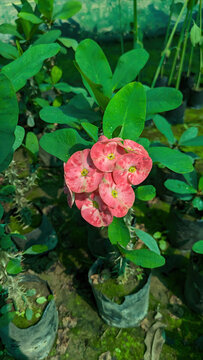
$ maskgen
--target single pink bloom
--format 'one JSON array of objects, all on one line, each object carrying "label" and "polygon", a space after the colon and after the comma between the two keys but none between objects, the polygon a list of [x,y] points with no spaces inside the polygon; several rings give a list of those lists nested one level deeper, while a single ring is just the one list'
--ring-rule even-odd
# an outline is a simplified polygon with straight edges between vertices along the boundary
[{"label": "single pink bloom", "polygon": [[[110,210],[107,205],[103,202],[97,191],[95,192],[90,194],[86,194],[86,198],[85,199],[85,194],[77,194],[77,206],[80,207],[81,205],[81,214],[82,216],[87,222],[96,227],[108,226],[113,220],[113,216]],[[83,199],[82,197],[81,195],[83,195]]]},{"label": "single pink bloom", "polygon": [[137,155],[134,151],[126,154],[122,156],[117,160],[114,171],[113,172],[113,178],[116,184],[128,183],[128,182],[133,185],[137,185],[144,181],[146,179],[150,172],[152,167],[152,159],[149,157],[148,152],[146,156]]},{"label": "single pink bloom", "polygon": [[94,165],[90,156],[90,149],[85,149],[85,150],[74,153],[64,165],[64,173],[66,185],[75,193],[90,192],[95,191],[98,187],[103,175]]},{"label": "single pink bloom", "polygon": [[67,201],[70,208],[72,208],[73,204],[74,204],[75,196],[75,195],[71,190],[65,183],[64,185],[64,192],[67,196]]},{"label": "single pink bloom", "polygon": [[102,199],[107,206],[109,206],[110,210],[112,211],[112,215],[116,216],[117,217],[122,217],[126,215],[128,211],[133,205],[135,199],[135,195],[133,190],[131,186],[127,183],[123,184],[115,184],[111,174],[109,174],[111,173],[105,174],[100,185],[99,186],[99,193]]},{"label": "single pink bloom", "polygon": [[125,147],[123,148],[128,152],[132,152],[132,151],[138,155],[147,156],[149,156],[148,153],[143,146],[139,144],[132,140],[124,140],[123,144],[119,146]]},{"label": "single pink bloom", "polygon": [[101,141],[94,144],[91,150],[90,154],[94,164],[100,171],[107,172],[112,172],[114,168],[116,161],[121,155],[125,153],[125,151],[122,147],[118,146],[117,142],[112,141],[106,142]]}]

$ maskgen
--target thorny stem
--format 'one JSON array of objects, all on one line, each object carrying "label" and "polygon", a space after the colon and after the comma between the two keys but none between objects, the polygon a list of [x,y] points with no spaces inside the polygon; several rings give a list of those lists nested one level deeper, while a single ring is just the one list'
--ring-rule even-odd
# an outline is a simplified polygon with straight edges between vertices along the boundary
[{"label": "thorny stem", "polygon": [[158,66],[151,86],[153,88],[155,85],[161,69],[163,63],[167,53],[170,47],[175,33],[178,25],[180,21],[184,11],[187,5],[188,1],[189,0],[185,0],[184,4],[175,23],[170,35],[168,41],[164,50],[162,53],[162,54],[159,65]]},{"label": "thorny stem", "polygon": [[183,48],[180,61],[180,65],[178,73],[178,75],[176,83],[176,89],[179,89],[180,82],[182,73],[183,67],[185,56],[186,49],[189,35],[189,31],[192,19],[192,13],[194,2],[194,0],[192,2],[191,10],[190,8],[189,12],[190,12],[189,16],[189,20],[188,20],[185,32],[185,40],[184,38]]},{"label": "thorny stem", "polygon": [[[201,75],[203,64],[203,60],[202,47],[200,44],[200,60],[199,73],[196,86],[196,90],[198,90],[200,86],[201,79]],[[199,7],[200,24],[200,29],[202,35],[202,0],[200,0]]]},{"label": "thorny stem", "polygon": [[188,10],[183,24],[179,38],[178,44],[177,45],[176,52],[174,58],[170,75],[168,83],[168,86],[170,86],[173,79],[174,72],[176,67],[177,60],[179,56],[180,51],[182,43],[184,38],[184,34],[188,19],[189,13],[189,11]]}]

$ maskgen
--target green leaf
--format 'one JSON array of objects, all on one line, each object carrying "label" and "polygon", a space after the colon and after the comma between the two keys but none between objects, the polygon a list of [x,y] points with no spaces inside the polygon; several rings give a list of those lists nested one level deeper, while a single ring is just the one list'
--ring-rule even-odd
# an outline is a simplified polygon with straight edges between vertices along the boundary
[{"label": "green leaf", "polygon": [[9,323],[13,320],[15,316],[15,312],[9,312],[5,314],[3,314],[0,318],[0,328],[7,327]]},{"label": "green leaf", "polygon": [[126,247],[130,241],[130,234],[128,229],[123,219],[124,218],[118,218],[114,217],[113,220],[113,221],[108,227],[108,235],[109,239],[113,245],[116,245],[118,243],[124,247]]},{"label": "green leaf", "polygon": [[195,197],[192,202],[194,208],[196,208],[200,211],[202,211],[203,209],[203,199],[200,197]]},{"label": "green leaf", "polygon": [[48,250],[48,246],[46,245],[38,244],[40,245],[34,245],[30,247],[23,252],[23,254],[27,254],[34,255],[43,253],[47,251]]},{"label": "green leaf", "polygon": [[104,111],[110,99],[102,93],[102,85],[98,84],[96,84],[89,79],[80,68],[78,64],[75,61],[75,66],[82,76],[84,84],[89,92],[90,94]]},{"label": "green leaf", "polygon": [[135,79],[139,73],[141,69],[145,66],[146,62],[148,61],[149,55],[146,50],[145,51],[142,47],[141,49],[134,49],[127,52],[120,56],[114,73],[112,81],[113,81],[113,90],[118,89],[124,86]]},{"label": "green leaf", "polygon": [[25,316],[28,321],[32,320],[33,315],[33,311],[31,309],[27,308],[25,312]]},{"label": "green leaf", "polygon": [[42,65],[44,60],[56,55],[60,48],[59,44],[53,43],[55,44],[43,44],[31,46],[28,50],[24,52],[24,54],[17,59],[2,68],[2,73],[6,75],[11,81],[16,91],[17,91],[23,87],[28,79],[38,73]]},{"label": "green leaf", "polygon": [[190,39],[193,46],[195,47],[196,45],[201,43],[201,30],[199,26],[194,22],[194,24],[191,29],[190,34]]},{"label": "green leaf", "polygon": [[25,133],[25,129],[21,126],[19,126],[17,125],[14,132],[15,136],[15,141],[13,145],[13,152],[20,147],[23,141]]},{"label": "green leaf", "polygon": [[199,254],[203,254],[203,240],[200,240],[198,241],[193,245],[192,250],[195,252]]},{"label": "green leaf", "polygon": [[61,37],[57,40],[61,43],[66,47],[68,48],[72,48],[75,52],[76,51],[78,44],[77,40],[69,38]]},{"label": "green leaf", "polygon": [[54,0],[38,0],[38,5],[37,5],[40,12],[49,20],[53,19],[52,18],[52,16],[53,10]]},{"label": "green leaf", "polygon": [[183,142],[182,140],[181,145],[186,146],[203,146],[203,135],[199,136],[198,136],[189,140]]},{"label": "green leaf", "polygon": [[158,88],[153,88],[146,91],[147,101],[147,115],[155,114],[161,112],[168,111],[176,108],[181,105],[182,101],[182,93],[179,91],[173,88],[163,87],[156,87]]},{"label": "green leaf", "polygon": [[18,104],[15,92],[11,82],[3,73],[0,73],[0,120],[1,118],[0,125],[0,164],[4,161],[9,154],[15,141],[15,130],[18,120]]},{"label": "green leaf", "polygon": [[165,187],[169,190],[179,194],[194,194],[198,191],[184,182],[180,180],[170,179],[169,179],[164,182]]},{"label": "green leaf", "polygon": [[98,127],[92,124],[86,122],[82,122],[81,124],[83,128],[90,137],[91,138],[96,142],[97,142],[98,138]]},{"label": "green leaf", "polygon": [[111,138],[113,133],[118,127],[122,127],[119,136],[125,139],[135,139],[140,136],[144,128],[145,119],[146,113],[146,94],[144,88],[141,83],[134,82],[129,84],[125,86],[115,94],[115,95],[110,101],[105,111],[103,119],[103,131],[105,136]]},{"label": "green leaf", "polygon": [[34,45],[45,44],[49,44],[54,42],[60,37],[61,33],[61,31],[59,30],[50,30],[50,31],[43,33],[45,34],[39,35],[38,34],[38,38],[34,43]]},{"label": "green leaf", "polygon": [[150,185],[142,185],[144,186],[139,186],[135,191],[135,197],[139,199],[139,200],[146,201],[152,200],[156,195],[156,190],[154,186]]},{"label": "green leaf", "polygon": [[58,107],[52,106],[45,106],[40,112],[39,114],[41,119],[46,122],[50,123],[67,124],[70,126],[73,126],[75,122],[76,123],[80,124],[79,123],[78,119],[74,117],[67,114],[66,112],[67,106]]},{"label": "green leaf", "polygon": [[175,149],[171,149],[166,147],[151,147],[148,149],[149,155],[152,159],[153,162],[159,162],[171,170],[178,173],[188,173],[194,170],[193,167],[191,158],[185,154]]},{"label": "green leaf", "polygon": [[23,270],[19,259],[13,259],[9,261],[6,267],[6,270],[9,275],[15,275],[19,273]]},{"label": "green leaf", "polygon": [[2,42],[1,40],[0,42],[0,55],[7,59],[9,59],[13,60],[19,57],[19,55],[18,51],[16,47],[10,44]]},{"label": "green leaf", "polygon": [[36,313],[35,316],[36,318],[40,318],[41,317],[41,313]]},{"label": "green leaf", "polygon": [[192,171],[194,172],[187,173],[183,175],[188,184],[194,188],[197,189],[197,175],[196,171]]},{"label": "green leaf", "polygon": [[12,306],[13,307],[11,303],[7,303],[9,304],[6,304],[0,308],[0,310],[1,314],[5,314],[12,310]]},{"label": "green leaf", "polygon": [[26,292],[26,296],[28,296],[28,297],[36,295],[37,291],[36,293],[36,289],[28,289]]},{"label": "green leaf", "polygon": [[25,147],[35,156],[37,156],[39,151],[39,144],[37,136],[32,132],[28,132],[26,136]]},{"label": "green leaf", "polygon": [[66,20],[70,18],[80,11],[80,10],[82,6],[81,2],[74,0],[70,0],[61,6],[59,5],[58,7],[57,4],[54,8],[54,12],[53,17],[55,19],[59,19]]},{"label": "green leaf", "polygon": [[160,251],[158,247],[157,243],[153,237],[147,233],[139,229],[134,229],[134,230],[136,234],[140,239],[150,250],[159,255],[160,255]]},{"label": "green leaf", "polygon": [[201,176],[199,180],[198,187],[198,188],[201,192],[203,189],[203,176]]},{"label": "green leaf", "polygon": [[122,248],[119,247],[120,249],[127,259],[131,261],[137,265],[146,268],[154,268],[162,266],[165,264],[165,260],[163,256],[159,255],[156,253],[147,249],[131,250],[126,250]]},{"label": "green leaf", "polygon": [[43,135],[41,139],[40,140],[40,146],[47,152],[54,156],[55,156],[64,162],[67,162],[68,158],[76,151],[91,147],[94,144],[91,142],[89,142],[80,137],[76,130],[72,129],[62,129],[54,132]]},{"label": "green leaf", "polygon": [[158,130],[166,137],[169,143],[169,144],[173,144],[177,141],[176,140],[173,133],[171,125],[168,122],[163,116],[157,114],[153,116],[153,121]]},{"label": "green leaf", "polygon": [[42,304],[46,302],[47,302],[47,301],[46,297],[42,296],[40,298],[39,296],[36,300],[36,301],[38,304]]},{"label": "green leaf", "polygon": [[4,213],[4,209],[2,205],[0,203],[0,221]]},{"label": "green leaf", "polygon": [[141,145],[147,150],[149,148],[150,144],[150,143],[149,139],[145,138],[138,138],[136,141],[137,143]]},{"label": "green leaf", "polygon": [[183,142],[184,144],[184,141],[187,141],[197,137],[198,132],[198,128],[196,127],[191,127],[189,128],[185,131],[183,133],[180,138],[179,143],[181,146]]},{"label": "green leaf", "polygon": [[78,87],[74,87],[66,83],[60,82],[62,83],[58,83],[54,85],[55,88],[61,91],[68,93],[72,92],[73,93],[77,94],[81,94],[85,96],[87,96],[87,91],[83,88]]},{"label": "green leaf", "polygon": [[0,33],[5,34],[9,34],[17,37],[22,40],[23,38],[20,33],[16,30],[16,25],[9,24],[5,23],[4,23],[0,25]]},{"label": "green leaf", "polygon": [[42,23],[44,21],[41,19],[33,13],[24,11],[23,10],[19,13],[18,14],[19,17],[32,23],[33,24],[38,24],[38,25]]},{"label": "green leaf", "polygon": [[49,102],[46,100],[42,98],[34,98],[33,101],[35,105],[38,105],[43,108],[43,107],[48,106],[49,106]]},{"label": "green leaf", "polygon": [[9,235],[5,235],[1,237],[0,242],[0,246],[3,250],[7,250],[14,246],[14,244]]},{"label": "green leaf", "polygon": [[55,84],[61,79],[62,75],[62,70],[57,66],[53,66],[53,68],[51,70],[51,75],[52,83]]},{"label": "green leaf", "polygon": [[102,85],[101,91],[104,95],[110,98],[112,94],[112,72],[109,64],[103,51],[98,44],[94,41],[90,39],[86,39],[81,41],[76,50],[75,57],[77,63],[84,74],[93,82],[98,85]]}]

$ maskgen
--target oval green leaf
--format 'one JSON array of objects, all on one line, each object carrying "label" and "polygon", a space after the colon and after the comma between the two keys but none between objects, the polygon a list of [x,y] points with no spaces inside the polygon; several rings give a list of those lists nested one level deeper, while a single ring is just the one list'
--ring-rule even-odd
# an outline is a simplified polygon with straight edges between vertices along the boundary
[{"label": "oval green leaf", "polygon": [[112,244],[115,245],[118,243],[124,247],[126,247],[128,244],[130,240],[130,234],[128,228],[127,228],[123,219],[124,218],[118,218],[114,217],[113,221],[108,227],[108,236]]},{"label": "oval green leaf", "polygon": [[167,111],[172,110],[176,108],[181,105],[182,101],[182,93],[179,91],[173,88],[163,87],[159,87],[150,89],[146,92],[147,100],[147,115],[149,115]]},{"label": "oval green leaf", "polygon": [[139,200],[146,201],[152,200],[156,195],[156,190],[154,186],[150,185],[142,185],[144,186],[139,186],[135,191],[135,197],[139,199]]},{"label": "oval green leaf", "polygon": [[180,194],[194,194],[198,191],[184,182],[180,180],[173,179],[169,179],[165,181],[164,184],[167,189],[173,192]]},{"label": "oval green leaf", "polygon": [[139,229],[134,229],[134,230],[136,234],[150,250],[156,253],[156,254],[160,255],[160,251],[159,249],[156,241],[152,236],[145,232]]},{"label": "oval green leaf", "polygon": [[202,254],[203,254],[203,240],[200,240],[198,241],[193,245],[192,250],[197,253]]}]

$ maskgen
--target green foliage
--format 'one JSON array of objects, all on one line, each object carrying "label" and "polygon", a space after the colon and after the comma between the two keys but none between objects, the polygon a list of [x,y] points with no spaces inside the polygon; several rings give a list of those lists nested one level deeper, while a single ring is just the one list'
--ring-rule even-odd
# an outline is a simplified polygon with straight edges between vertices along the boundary
[{"label": "green foliage", "polygon": [[139,186],[135,191],[135,197],[140,200],[144,201],[148,201],[153,199],[156,195],[156,190],[154,186],[150,185],[142,185],[144,186]]},{"label": "green foliage", "polygon": [[22,272],[22,267],[19,259],[11,259],[8,263],[6,267],[6,270],[9,275],[15,275],[21,272]]},{"label": "green foliage", "polygon": [[[76,50],[75,57],[77,63],[82,71],[93,83],[101,86],[101,93],[106,96],[110,98],[112,93],[112,72],[109,64],[103,51],[98,44],[94,41],[90,39],[86,39],[81,41]],[[89,86],[86,82],[85,85],[89,91]]]},{"label": "green foliage", "polygon": [[159,162],[171,170],[178,173],[188,173],[193,171],[193,167],[191,158],[185,154],[175,149],[171,149],[166,147],[150,147],[149,150],[149,154],[153,161],[154,162]]},{"label": "green foliage", "polygon": [[7,59],[9,59],[13,60],[19,57],[19,54],[17,48],[13,46],[10,44],[5,43],[1,41],[0,42],[0,55]]},{"label": "green foliage", "polygon": [[131,261],[135,264],[139,266],[141,266],[145,268],[154,268],[159,267],[164,265],[165,261],[164,257],[154,252],[147,249],[131,250],[127,250],[120,247],[119,247],[121,252],[127,259]]},{"label": "green foliage", "polygon": [[124,86],[135,79],[139,73],[141,69],[145,66],[146,62],[148,61],[149,55],[146,50],[145,51],[142,47],[141,49],[134,49],[127,52],[120,56],[115,70],[113,76],[112,80],[113,86],[113,90],[118,89]]},{"label": "green foliage", "polygon": [[1,73],[0,76],[0,120],[1,118],[0,127],[0,142],[1,146],[0,153],[0,165],[8,157],[13,145],[15,141],[15,130],[18,120],[18,104],[15,92],[12,84],[5,74]]},{"label": "green foliage", "polygon": [[23,38],[20,33],[16,30],[16,25],[4,23],[0,25],[0,33],[5,34],[9,34],[15,36],[20,39],[22,40]]},{"label": "green foliage", "polygon": [[87,141],[80,137],[80,136],[76,130],[72,129],[62,129],[56,131],[52,133],[46,134],[40,139],[40,146],[46,151],[52,155],[55,156],[64,162],[67,162],[68,158],[75,152],[82,149],[87,148],[93,145],[93,143]]},{"label": "green foliage", "polygon": [[25,133],[25,129],[21,126],[17,125],[14,132],[15,136],[15,140],[12,148],[13,150],[13,152],[17,150],[21,145],[23,141]]},{"label": "green foliage", "polygon": [[46,302],[47,302],[47,301],[46,297],[42,296],[40,298],[39,296],[36,300],[36,301],[38,304],[42,304]]},{"label": "green foliage", "polygon": [[6,304],[0,308],[0,310],[1,314],[5,314],[12,310],[12,305],[13,304],[9,303],[7,304]]},{"label": "green foliage", "polygon": [[23,252],[23,254],[32,255],[40,254],[46,252],[48,250],[48,246],[46,245],[38,244],[40,245],[34,245],[30,247]]},{"label": "green foliage", "polygon": [[166,137],[170,145],[175,143],[176,142],[176,138],[174,136],[171,126],[166,119],[162,116],[158,114],[157,114],[153,116],[153,121],[158,130]]},{"label": "green foliage", "polygon": [[33,315],[33,311],[29,308],[27,308],[25,312],[26,319],[29,321],[31,320]]},{"label": "green foliage", "polygon": [[26,292],[26,296],[28,296],[28,297],[36,295],[36,289],[28,289]]},{"label": "green foliage", "polygon": [[194,208],[195,208],[199,211],[202,211],[203,209],[203,200],[202,198],[197,196],[198,197],[196,197],[192,200],[192,204]]},{"label": "green foliage", "polygon": [[53,11],[54,0],[38,0],[38,8],[41,13],[49,20],[51,20]]},{"label": "green foliage", "polygon": [[190,34],[190,38],[191,42],[194,47],[199,44],[200,46],[201,42],[201,30],[199,26],[198,27],[195,21],[191,29]]},{"label": "green foliage", "polygon": [[55,65],[51,70],[51,75],[52,83],[55,84],[61,79],[62,75],[62,71],[59,67]]},{"label": "green foliage", "polygon": [[39,45],[31,46],[21,57],[3,67],[2,72],[4,74],[10,79],[16,92],[23,87],[28,79],[38,73],[42,65],[44,60],[56,55],[60,48],[59,44],[41,44]]},{"label": "green foliage", "polygon": [[147,233],[139,229],[134,229],[134,231],[136,234],[150,250],[159,255],[160,255],[160,251],[158,247],[157,243],[153,237]]},{"label": "green foliage", "polygon": [[108,227],[108,235],[109,239],[113,245],[117,245],[117,243],[118,243],[124,247],[127,246],[130,241],[130,234],[127,226],[126,226],[124,221],[123,218],[118,218],[114,217],[113,221]]},{"label": "green foliage", "polygon": [[61,37],[57,40],[61,43],[66,47],[69,48],[73,48],[74,51],[76,51],[78,44],[77,40],[69,38],[68,38]]},{"label": "green foliage", "polygon": [[191,127],[189,128],[183,132],[183,133],[180,138],[179,143],[180,145],[184,145],[184,142],[188,142],[187,141],[197,137],[198,132],[198,128],[196,127]]},{"label": "green foliage", "polygon": [[85,96],[86,98],[87,94],[87,93],[85,89],[83,88],[78,87],[74,87],[66,83],[61,82],[59,83],[58,83],[54,85],[56,89],[57,89],[64,92],[69,93],[71,92],[77,94],[81,94]]},{"label": "green foliage", "polygon": [[97,142],[98,138],[98,127],[92,124],[86,122],[82,122],[81,124],[83,128],[93,141]]},{"label": "green foliage", "polygon": [[156,113],[172,110],[176,108],[181,105],[182,101],[182,93],[179,91],[173,88],[163,87],[159,87],[150,89],[146,92],[147,100],[147,115],[158,114]]},{"label": "green foliage", "polygon": [[165,181],[164,184],[167,189],[176,193],[183,194],[194,194],[198,191],[184,182],[180,180],[170,179],[169,179]]},{"label": "green foliage", "polygon": [[76,0],[70,0],[65,3],[66,4],[61,5],[57,5],[57,4],[54,6],[53,19],[57,19],[66,20],[73,16],[80,11],[82,6],[81,2],[80,2]]},{"label": "green foliage", "polygon": [[110,101],[105,111],[103,119],[103,129],[104,135],[111,139],[115,130],[121,127],[120,136],[125,139],[136,139],[142,132],[144,128],[145,119],[146,113],[146,96],[144,88],[141,83],[134,82],[127,85],[117,92],[114,96]]},{"label": "green foliage", "polygon": [[61,31],[59,30],[51,30],[44,33],[45,34],[38,35],[38,39],[34,42],[34,45],[44,44],[48,44],[53,43],[60,37],[61,33]]},{"label": "green foliage", "polygon": [[15,316],[15,312],[8,312],[4,314],[0,317],[0,328],[3,327],[7,326],[14,318]]},{"label": "green foliage", "polygon": [[203,254],[203,240],[200,240],[198,241],[193,245],[192,250],[195,252],[199,254]]},{"label": "green foliage", "polygon": [[198,188],[201,192],[203,189],[203,176],[201,176],[199,180],[198,187]]},{"label": "green foliage", "polygon": [[197,189],[197,175],[196,171],[195,171],[188,173],[184,174],[184,177],[188,184],[194,188]]},{"label": "green foliage", "polygon": [[32,132],[28,132],[26,136],[25,147],[36,157],[37,157],[39,150],[39,144],[37,136]]},{"label": "green foliage", "polygon": [[203,135],[199,136],[198,136],[181,142],[181,145],[186,146],[203,146]]}]

